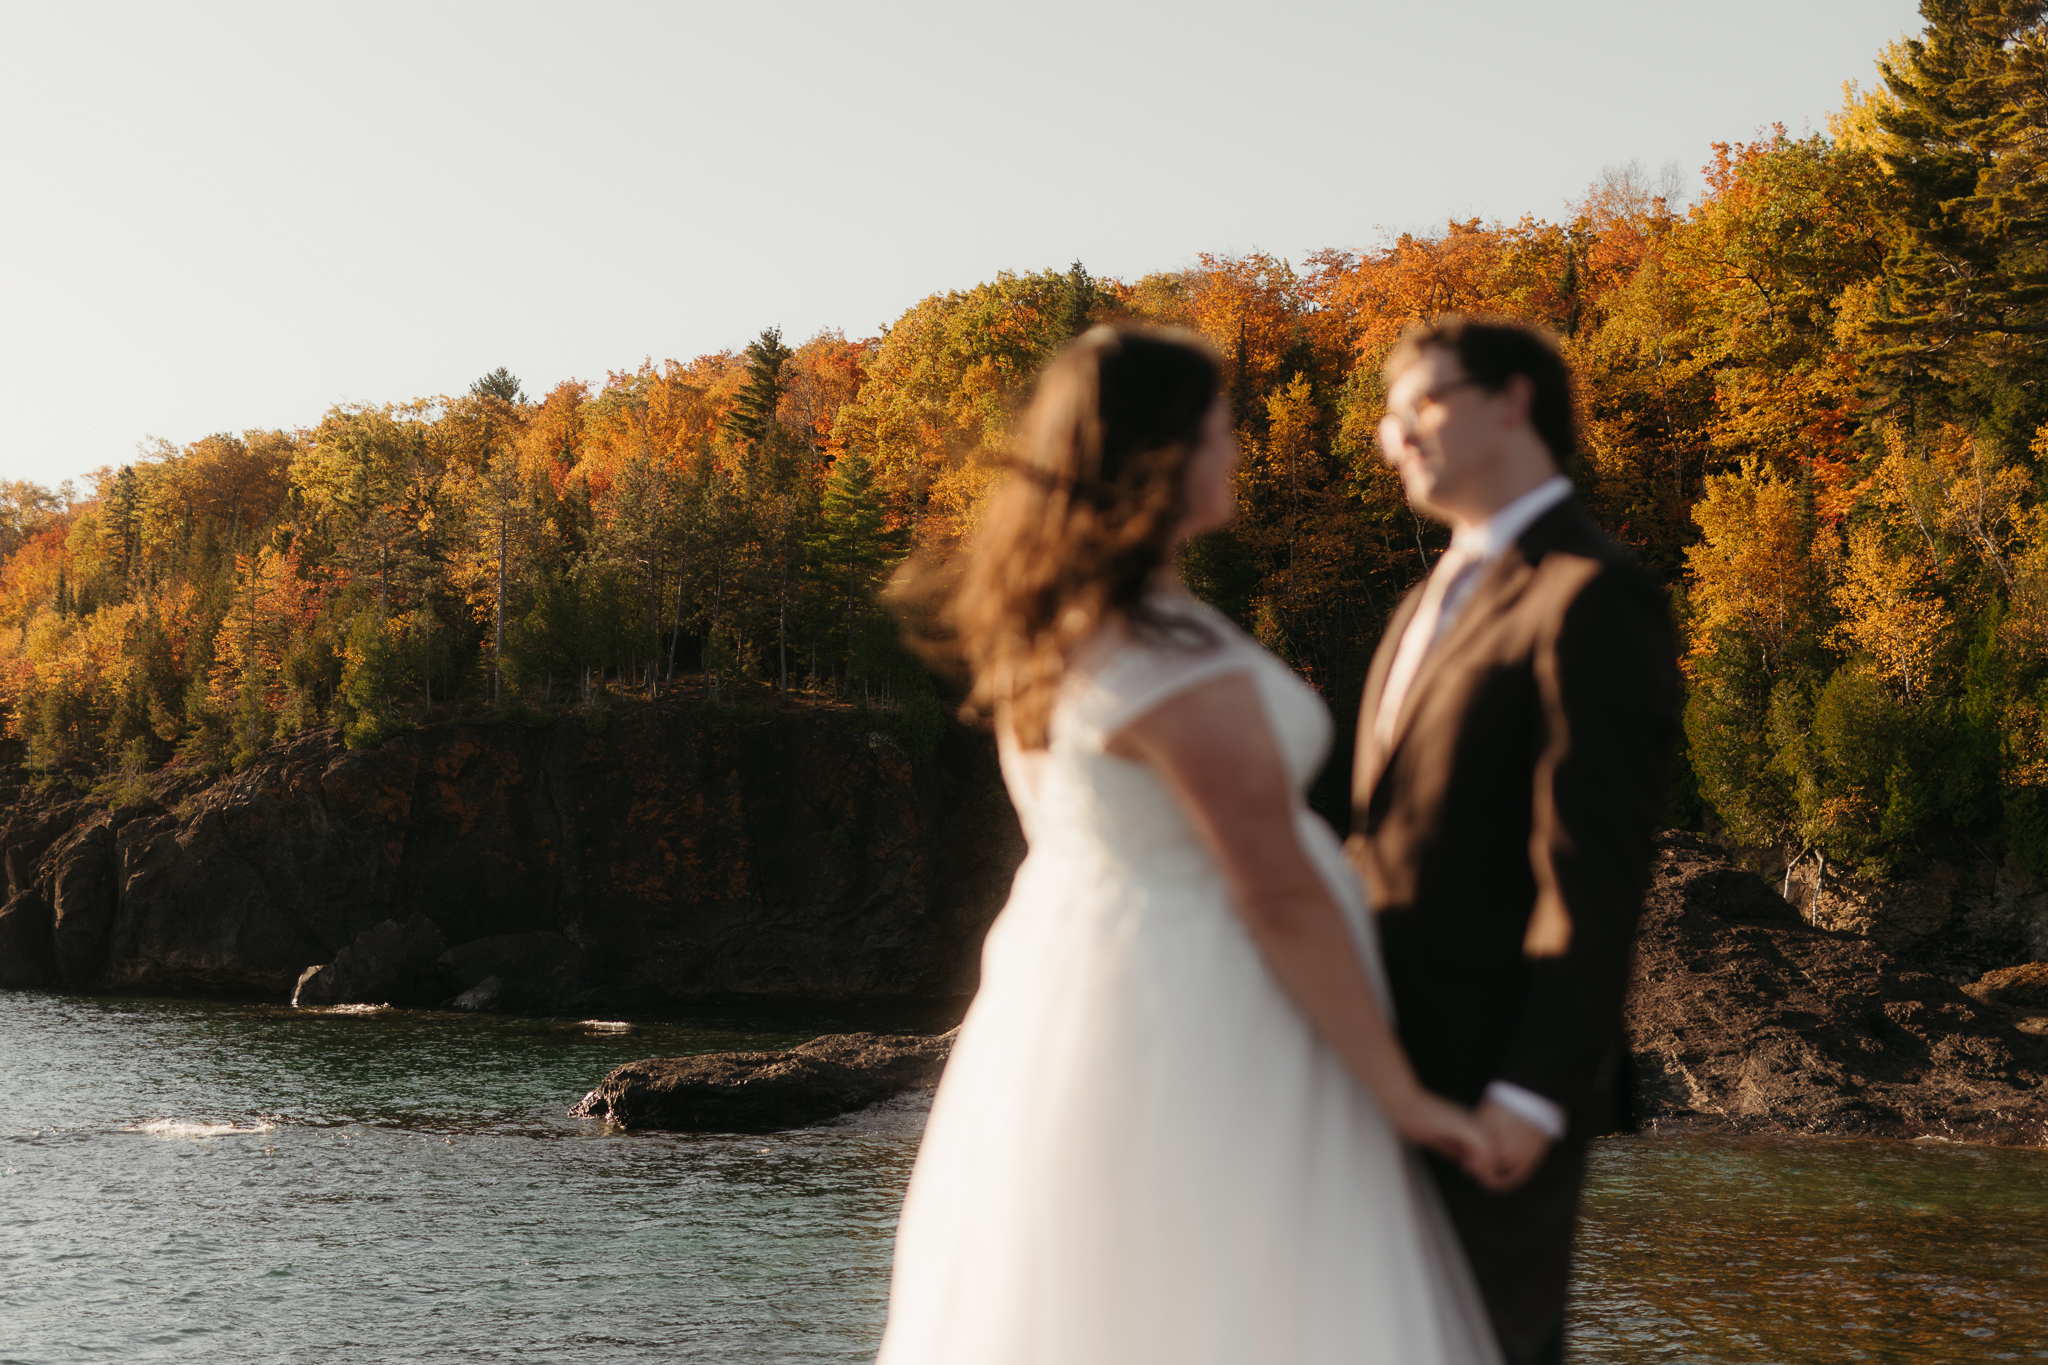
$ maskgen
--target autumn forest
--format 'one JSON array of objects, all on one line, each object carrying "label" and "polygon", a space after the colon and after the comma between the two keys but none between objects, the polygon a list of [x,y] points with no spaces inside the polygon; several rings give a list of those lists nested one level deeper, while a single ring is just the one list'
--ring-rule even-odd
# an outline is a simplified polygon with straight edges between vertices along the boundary
[{"label": "autumn forest", "polygon": [[[1455,222],[1363,251],[1213,257],[1127,282],[1072,268],[1014,275],[919,301],[876,338],[758,336],[742,348],[533,390],[500,368],[454,396],[332,409],[306,429],[221,433],[93,473],[83,490],[0,483],[0,711],[31,768],[126,800],[165,763],[224,772],[302,730],[332,726],[353,746],[450,716],[517,720],[667,697],[706,707],[824,706],[881,709],[910,727],[941,725],[945,693],[906,652],[876,592],[907,554],[947,555],[971,529],[998,472],[1007,425],[1047,356],[1094,321],[1150,320],[1199,330],[1222,352],[1243,449],[1238,524],[1190,548],[1189,582],[1291,662],[1346,718],[1389,608],[1430,566],[1444,533],[1411,513],[1375,448],[1383,355],[1408,323],[1454,309],[1539,322],[1562,338],[1582,385],[1583,447],[1570,471],[1594,514],[1668,584],[1685,651],[1686,723],[1670,818],[1875,876],[1952,847],[2000,850],[2048,873],[2048,8],[2015,0],[1927,0],[1925,32],[1884,51],[1871,88],[1850,88],[1826,132],[1714,145],[1691,204],[1677,206],[1633,166],[1607,172],[1559,221]],[[1341,810],[1345,773],[1322,782],[1317,804]]]}]

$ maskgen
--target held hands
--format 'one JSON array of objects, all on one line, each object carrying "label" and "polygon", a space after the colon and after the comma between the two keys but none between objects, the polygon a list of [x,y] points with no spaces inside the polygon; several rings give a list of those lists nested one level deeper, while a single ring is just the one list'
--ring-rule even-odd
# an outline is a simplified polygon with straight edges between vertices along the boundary
[{"label": "held hands", "polygon": [[1539,1128],[1496,1104],[1485,1101],[1474,1111],[1418,1087],[1391,1115],[1400,1136],[1459,1164],[1476,1182],[1492,1192],[1504,1193],[1520,1186],[1533,1174],[1550,1147],[1550,1140]]},{"label": "held hands", "polygon": [[1460,1164],[1478,1180],[1481,1170],[1490,1170],[1493,1161],[1492,1140],[1473,1111],[1418,1086],[1390,1109],[1394,1127],[1402,1138]]},{"label": "held hands", "polygon": [[1477,1123],[1490,1140],[1492,1163],[1486,1171],[1468,1169],[1483,1186],[1496,1192],[1510,1191],[1525,1183],[1541,1164],[1551,1145],[1551,1140],[1542,1129],[1493,1101],[1483,1101],[1476,1112]]}]

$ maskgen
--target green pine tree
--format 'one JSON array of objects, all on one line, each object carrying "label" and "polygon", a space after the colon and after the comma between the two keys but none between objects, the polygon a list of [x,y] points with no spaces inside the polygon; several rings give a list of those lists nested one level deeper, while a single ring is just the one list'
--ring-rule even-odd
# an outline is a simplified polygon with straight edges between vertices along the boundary
[{"label": "green pine tree", "polygon": [[1092,325],[1092,313],[1101,301],[1101,292],[1093,279],[1079,260],[1075,260],[1062,279],[1056,296],[1053,326],[1048,330],[1046,350],[1049,354],[1084,332]]},{"label": "green pine tree", "polygon": [[1888,341],[1869,356],[1881,387],[1911,404],[1932,404],[1934,416],[2011,408],[2013,395],[1979,392],[1984,388],[2035,387],[2048,333],[2048,189],[2043,189],[2041,144],[2048,120],[2042,73],[2048,70],[2048,41],[2043,0],[1922,0],[1926,31],[1901,45],[1899,61],[1879,64],[1892,104],[1877,116],[1890,141],[1878,154],[1890,176],[1892,242],[1886,265],[1889,295],[1870,328]]},{"label": "green pine tree", "polygon": [[841,455],[835,462],[824,486],[816,528],[806,545],[806,561],[837,618],[832,628],[843,632],[843,676],[849,683],[859,668],[862,641],[873,632],[862,631],[864,618],[876,613],[875,592],[887,570],[901,557],[904,541],[903,530],[889,527],[873,466],[863,454],[854,449]]},{"label": "green pine tree", "polygon": [[508,403],[518,403],[524,400],[521,382],[505,367],[501,366],[471,384],[469,391],[472,395],[483,397],[496,397]]},{"label": "green pine tree", "polygon": [[768,328],[746,347],[744,353],[748,368],[748,379],[740,393],[735,407],[725,420],[725,431],[736,441],[759,440],[775,422],[780,399],[784,391],[781,375],[782,367],[795,353],[782,343],[780,328]]},{"label": "green pine tree", "polygon": [[372,747],[407,726],[394,704],[396,695],[410,680],[401,641],[392,629],[382,608],[368,603],[358,610],[348,625],[342,675],[335,695],[335,714],[345,744],[351,748]]}]

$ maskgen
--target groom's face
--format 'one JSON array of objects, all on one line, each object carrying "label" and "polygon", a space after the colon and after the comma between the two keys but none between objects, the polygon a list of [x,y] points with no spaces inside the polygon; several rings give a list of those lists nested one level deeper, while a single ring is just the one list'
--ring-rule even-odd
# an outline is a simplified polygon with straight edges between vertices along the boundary
[{"label": "groom's face", "polygon": [[1440,515],[1446,514],[1445,498],[1455,504],[1461,486],[1470,479],[1470,435],[1459,420],[1461,404],[1471,395],[1474,388],[1455,355],[1439,347],[1427,347],[1398,375],[1389,390],[1386,415],[1381,424],[1382,455],[1401,475],[1409,500],[1420,509]]},{"label": "groom's face", "polygon": [[1440,520],[1454,520],[1490,503],[1491,484],[1498,478],[1506,416],[1501,403],[1510,395],[1491,393],[1472,382],[1451,350],[1428,346],[1393,380],[1380,430],[1382,457],[1401,475],[1408,498],[1419,509]]}]

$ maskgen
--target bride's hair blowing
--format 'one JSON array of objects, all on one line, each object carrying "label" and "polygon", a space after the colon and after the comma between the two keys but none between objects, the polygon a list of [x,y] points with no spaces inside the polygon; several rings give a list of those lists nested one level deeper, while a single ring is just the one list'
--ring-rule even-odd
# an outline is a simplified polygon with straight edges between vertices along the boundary
[{"label": "bride's hair blowing", "polygon": [[966,710],[986,715],[1003,708],[1022,747],[1043,748],[1057,690],[1075,651],[1107,621],[1120,621],[1142,636],[1171,630],[1176,623],[1154,611],[1145,597],[1153,576],[1169,559],[1186,510],[1185,473],[1221,384],[1221,366],[1208,344],[1189,332],[1131,326],[1097,326],[1068,345],[1048,364],[1017,429],[1008,475],[993,496],[967,554],[957,589],[941,610],[955,649],[972,677]]}]

